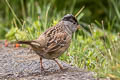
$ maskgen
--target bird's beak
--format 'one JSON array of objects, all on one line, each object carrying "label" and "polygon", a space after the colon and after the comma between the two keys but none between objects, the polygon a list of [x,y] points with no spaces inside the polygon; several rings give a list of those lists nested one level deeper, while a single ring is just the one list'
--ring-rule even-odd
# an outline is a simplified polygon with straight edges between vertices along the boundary
[{"label": "bird's beak", "polygon": [[80,25],[77,25],[77,26],[78,31],[81,27]]}]

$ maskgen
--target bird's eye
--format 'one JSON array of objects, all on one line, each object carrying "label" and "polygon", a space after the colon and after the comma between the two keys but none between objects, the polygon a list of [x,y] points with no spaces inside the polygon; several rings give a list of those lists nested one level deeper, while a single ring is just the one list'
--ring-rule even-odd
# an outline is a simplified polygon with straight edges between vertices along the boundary
[{"label": "bird's eye", "polygon": [[74,21],[73,24],[76,24]]}]

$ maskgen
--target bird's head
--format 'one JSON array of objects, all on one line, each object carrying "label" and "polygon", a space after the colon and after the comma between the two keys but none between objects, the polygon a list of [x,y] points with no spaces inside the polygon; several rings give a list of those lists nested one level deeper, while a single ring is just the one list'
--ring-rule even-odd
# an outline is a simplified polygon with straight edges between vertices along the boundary
[{"label": "bird's head", "polygon": [[[67,27],[73,32],[74,32],[81,27],[80,26],[78,23],[77,19],[71,14],[69,14],[65,15],[62,19],[62,21],[66,22],[67,26],[68,25],[70,25],[65,27]],[[69,24],[67,24],[67,23],[68,23]]]}]

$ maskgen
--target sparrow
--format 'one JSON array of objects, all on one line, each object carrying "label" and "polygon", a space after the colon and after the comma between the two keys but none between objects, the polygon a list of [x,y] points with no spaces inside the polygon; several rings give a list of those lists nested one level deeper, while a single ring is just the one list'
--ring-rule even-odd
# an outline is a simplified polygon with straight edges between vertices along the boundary
[{"label": "sparrow", "polygon": [[58,62],[56,59],[57,58],[63,54],[69,47],[72,39],[72,35],[75,31],[76,33],[76,30],[80,28],[80,24],[79,26],[77,19],[71,14],[69,14],[65,15],[55,26],[49,28],[43,33],[37,38],[39,39],[28,41],[17,41],[17,43],[22,44],[30,45],[33,50],[40,58],[40,68],[43,69],[44,69],[43,65],[42,64],[42,58],[48,59],[50,60],[54,60],[58,65],[60,69],[64,69],[63,68]]}]

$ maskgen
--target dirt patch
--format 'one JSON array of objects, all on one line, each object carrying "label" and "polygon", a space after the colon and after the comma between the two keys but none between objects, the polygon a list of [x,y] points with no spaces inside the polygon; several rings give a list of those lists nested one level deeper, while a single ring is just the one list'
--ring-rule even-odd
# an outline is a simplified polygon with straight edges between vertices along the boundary
[{"label": "dirt patch", "polygon": [[35,52],[31,53],[30,53],[28,48],[14,48],[13,46],[5,47],[4,48],[3,42],[0,42],[0,80],[6,80],[4,79],[9,80],[97,80],[93,77],[94,73],[93,72],[89,72],[85,70],[77,68],[78,67],[71,66],[68,64],[59,60],[59,63],[63,65],[62,66],[66,69],[61,71],[58,66],[55,62],[51,60],[43,59],[43,65],[45,69],[44,71],[41,71],[40,67],[39,56],[37,56],[37,55],[33,53]]}]

